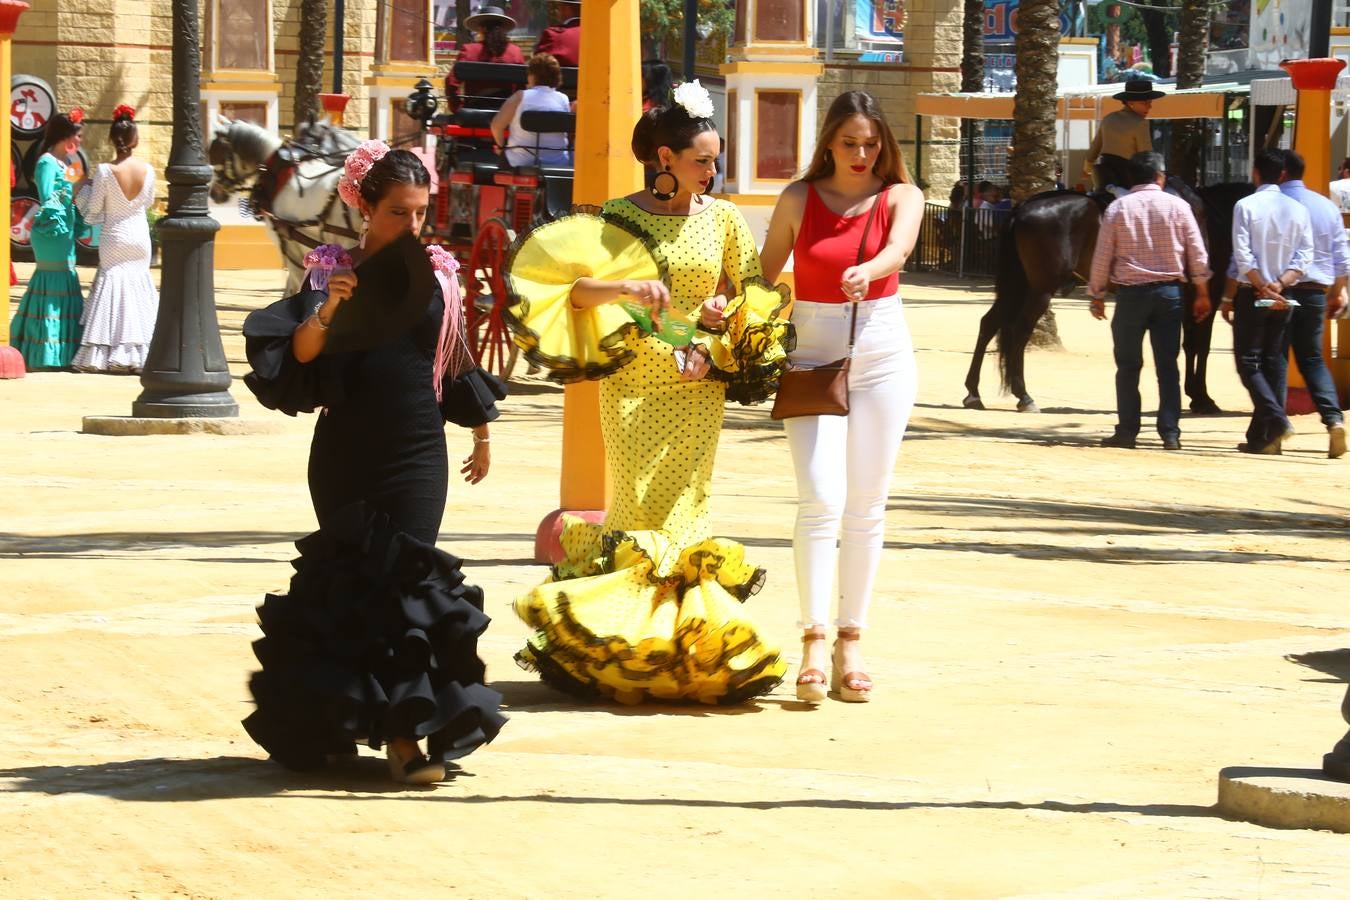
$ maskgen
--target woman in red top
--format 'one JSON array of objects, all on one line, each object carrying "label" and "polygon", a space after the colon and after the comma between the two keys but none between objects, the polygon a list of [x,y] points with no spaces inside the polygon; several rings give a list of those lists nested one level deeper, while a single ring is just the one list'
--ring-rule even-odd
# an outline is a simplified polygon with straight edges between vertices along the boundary
[{"label": "woman in red top", "polygon": [[[794,546],[805,656],[797,684],[798,698],[816,703],[826,698],[825,640],[837,571],[839,604],[830,686],[844,702],[865,702],[873,686],[864,670],[858,649],[882,549],[889,479],[915,398],[917,377],[913,350],[898,292],[898,274],[916,242],[924,204],[923,193],[910,182],[899,148],[874,98],[853,90],[838,97],[828,111],[813,157],[804,175],[784,191],[773,212],[762,256],[765,277],[775,280],[793,254],[797,300],[792,315],[798,343],[789,360],[796,367],[814,367],[846,356],[853,304],[857,305],[856,339],[849,376],[850,409],[847,416],[798,417],[784,422],[800,492]],[[866,225],[874,204],[880,204],[869,229]]]},{"label": "woman in red top", "polygon": [[[475,14],[465,17],[465,28],[477,33],[480,40],[464,45],[456,61],[525,65],[526,60],[520,47],[511,42],[509,35],[516,27],[516,21],[499,6],[483,4]],[[514,88],[493,83],[466,82],[462,84],[455,79],[453,70],[445,78],[447,102],[453,112],[465,104],[473,108],[492,108],[499,104],[468,101],[468,98],[485,98],[504,99],[512,93]]]}]

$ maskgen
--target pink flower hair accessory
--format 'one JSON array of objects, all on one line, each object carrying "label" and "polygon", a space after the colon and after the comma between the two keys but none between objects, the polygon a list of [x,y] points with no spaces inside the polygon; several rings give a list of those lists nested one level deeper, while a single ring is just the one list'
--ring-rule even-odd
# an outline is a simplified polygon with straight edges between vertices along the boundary
[{"label": "pink flower hair accessory", "polygon": [[344,174],[339,178],[338,193],[344,203],[353,208],[359,207],[361,185],[373,165],[390,151],[389,145],[380,140],[367,140],[358,145],[347,158],[344,167]]},{"label": "pink flower hair accessory", "polygon": [[332,274],[337,271],[351,271],[353,263],[352,258],[344,247],[333,244],[323,244],[308,253],[304,259],[304,264],[311,289],[326,291]]}]

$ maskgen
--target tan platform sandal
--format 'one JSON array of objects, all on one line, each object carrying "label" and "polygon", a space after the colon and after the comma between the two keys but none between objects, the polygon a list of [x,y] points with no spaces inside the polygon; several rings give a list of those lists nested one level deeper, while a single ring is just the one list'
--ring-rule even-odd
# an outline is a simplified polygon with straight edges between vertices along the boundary
[{"label": "tan platform sandal", "polygon": [[[796,694],[799,701],[810,703],[822,703],[827,697],[826,675],[822,670],[814,668],[802,668],[798,675],[796,686]],[[824,641],[827,635],[823,632],[803,634],[802,640],[803,646],[803,666],[805,666],[806,656],[805,649],[807,645],[819,641]]]},{"label": "tan platform sandal", "polygon": [[861,671],[844,672],[840,662],[840,642],[859,641],[862,634],[859,629],[839,629],[832,656],[832,673],[830,689],[844,702],[861,703],[870,702],[873,685],[869,675]]},{"label": "tan platform sandal", "polygon": [[392,740],[386,746],[386,753],[390,774],[395,782],[412,785],[428,785],[445,780],[446,774],[444,764],[430,760],[418,750],[412,757],[405,759],[395,748]]}]

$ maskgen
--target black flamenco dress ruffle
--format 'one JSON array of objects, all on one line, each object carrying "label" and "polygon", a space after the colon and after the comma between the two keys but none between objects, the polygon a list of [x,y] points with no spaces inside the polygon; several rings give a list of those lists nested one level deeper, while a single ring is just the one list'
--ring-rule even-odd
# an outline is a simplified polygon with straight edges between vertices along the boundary
[{"label": "black flamenco dress ruffle", "polygon": [[442,762],[462,757],[494,738],[506,721],[498,709],[502,696],[484,685],[484,666],[477,654],[477,640],[489,623],[480,589],[465,582],[459,559],[396,529],[384,515],[355,503],[329,518],[324,528],[296,542],[299,552],[288,595],[268,595],[258,611],[263,636],[253,646],[262,668],[249,681],[257,709],[243,722],[248,733],[280,763],[297,771],[322,767],[329,756],[362,739],[376,750],[393,737],[427,738],[429,756]]}]

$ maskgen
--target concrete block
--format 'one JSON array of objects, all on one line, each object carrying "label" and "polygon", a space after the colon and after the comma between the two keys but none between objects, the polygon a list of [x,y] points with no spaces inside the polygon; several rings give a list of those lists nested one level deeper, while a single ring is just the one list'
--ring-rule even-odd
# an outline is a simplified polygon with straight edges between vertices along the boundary
[{"label": "concrete block", "polygon": [[1315,829],[1350,834],[1350,784],[1329,780],[1321,770],[1261,767],[1228,767],[1220,771],[1218,790],[1218,808],[1226,816],[1276,828]]},{"label": "concrete block", "polygon": [[82,434],[109,436],[184,435],[192,434],[231,435],[275,434],[285,431],[284,421],[255,418],[148,418],[127,416],[87,416],[83,418]]}]

